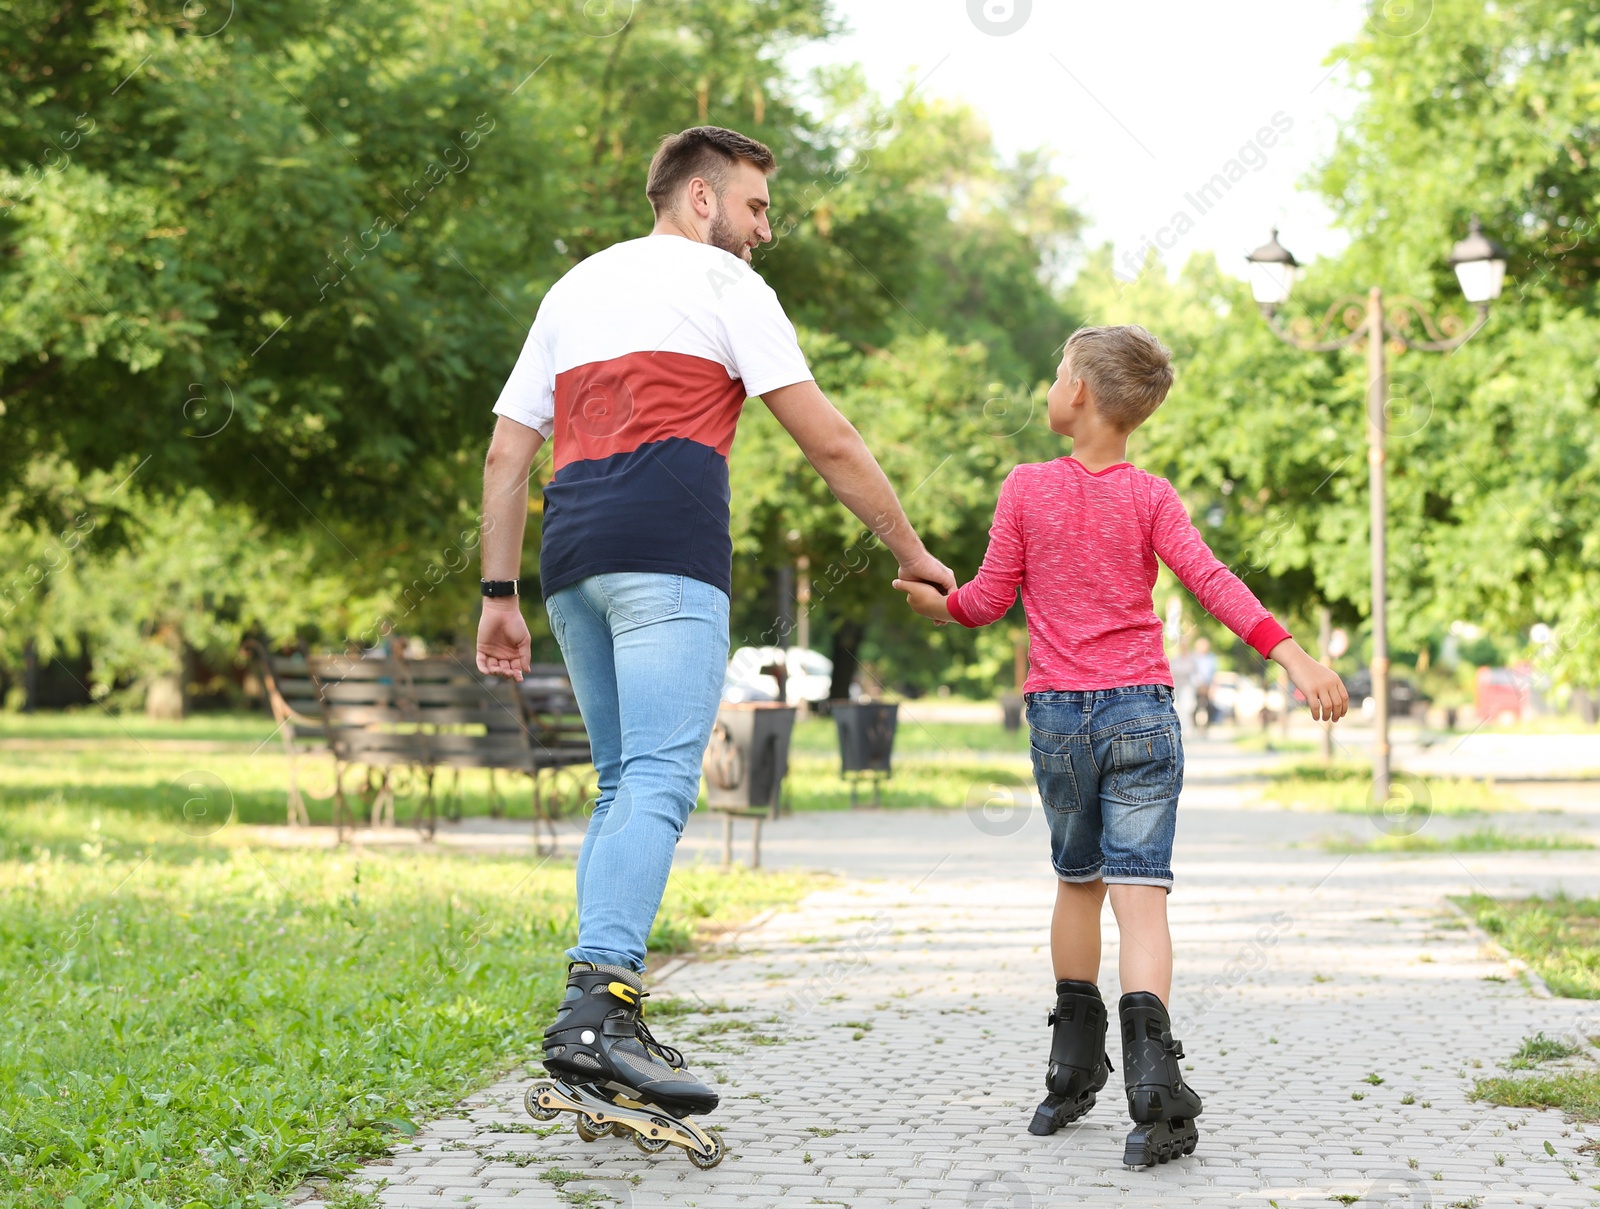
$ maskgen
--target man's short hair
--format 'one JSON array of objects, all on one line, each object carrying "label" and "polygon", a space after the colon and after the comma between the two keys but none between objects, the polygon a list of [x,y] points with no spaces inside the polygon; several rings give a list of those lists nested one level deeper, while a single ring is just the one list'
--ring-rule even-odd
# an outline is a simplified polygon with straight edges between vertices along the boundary
[{"label": "man's short hair", "polygon": [[698,126],[664,137],[650,165],[646,191],[655,213],[659,215],[671,209],[681,188],[691,179],[699,177],[707,181],[719,197],[726,188],[731,169],[741,160],[767,173],[774,171],[777,164],[771,150],[764,144],[732,130],[714,126]]},{"label": "man's short hair", "polygon": [[1170,350],[1138,324],[1080,328],[1069,338],[1065,348],[1072,378],[1088,382],[1099,410],[1116,428],[1129,433],[1145,421],[1163,402],[1174,380]]}]

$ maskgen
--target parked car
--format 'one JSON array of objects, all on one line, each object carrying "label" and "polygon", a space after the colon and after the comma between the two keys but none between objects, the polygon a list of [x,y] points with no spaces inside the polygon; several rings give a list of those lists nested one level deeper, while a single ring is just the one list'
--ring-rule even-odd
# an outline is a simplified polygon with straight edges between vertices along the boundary
[{"label": "parked car", "polygon": [[1477,669],[1474,690],[1475,709],[1480,718],[1505,724],[1520,721],[1530,708],[1533,677],[1529,665],[1514,667],[1481,667]]},{"label": "parked car", "polygon": [[[1432,700],[1411,679],[1391,672],[1388,681],[1389,714],[1391,718],[1422,715]],[[1350,697],[1352,707],[1367,715],[1373,708],[1367,704],[1373,697],[1371,669],[1364,668],[1342,678]]]},{"label": "parked car", "polygon": [[730,658],[725,676],[722,698],[727,703],[776,702],[781,698],[777,677],[764,669],[780,666],[785,669],[784,703],[791,705],[826,701],[830,695],[833,667],[831,660],[818,652],[806,648],[740,647]]},{"label": "parked car", "polygon": [[[1237,725],[1244,726],[1259,723],[1264,708],[1269,721],[1281,719],[1283,707],[1283,693],[1276,685],[1266,686],[1251,677],[1240,676],[1235,679],[1231,693],[1224,693],[1226,709]],[[1220,685],[1213,688],[1214,698]]]}]

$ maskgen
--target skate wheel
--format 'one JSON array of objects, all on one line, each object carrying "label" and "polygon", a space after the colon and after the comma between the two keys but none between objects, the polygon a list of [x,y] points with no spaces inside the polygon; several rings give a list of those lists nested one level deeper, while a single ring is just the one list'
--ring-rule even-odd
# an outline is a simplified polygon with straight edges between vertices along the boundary
[{"label": "skate wheel", "polygon": [[711,1133],[712,1151],[708,1154],[690,1148],[686,1153],[691,1163],[699,1169],[708,1170],[717,1166],[725,1156],[725,1148],[720,1138]]},{"label": "skate wheel", "polygon": [[530,1116],[539,1121],[548,1121],[554,1119],[559,1113],[560,1109],[542,1106],[539,1101],[540,1095],[544,1092],[554,1090],[554,1085],[547,1082],[540,1082],[531,1086],[525,1094],[525,1107]]},{"label": "skate wheel", "polygon": [[668,1145],[667,1139],[650,1139],[639,1133],[634,1133],[633,1139],[636,1146],[641,1152],[647,1155],[653,1155],[658,1153]]},{"label": "skate wheel", "polygon": [[575,1129],[581,1140],[587,1143],[591,1143],[612,1133],[611,1125],[602,1125],[595,1123],[588,1117],[582,1114],[577,1114],[575,1124]]}]

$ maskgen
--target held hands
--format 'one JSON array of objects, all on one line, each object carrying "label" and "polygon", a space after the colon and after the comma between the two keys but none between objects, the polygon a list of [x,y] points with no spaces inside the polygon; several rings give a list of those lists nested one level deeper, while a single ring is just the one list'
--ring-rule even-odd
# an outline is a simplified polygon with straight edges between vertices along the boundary
[{"label": "held hands", "polygon": [[517,598],[484,598],[476,646],[477,666],[481,673],[505,677],[520,682],[531,667],[531,636],[521,613]]},{"label": "held hands", "polygon": [[952,620],[943,598],[957,587],[956,578],[950,569],[922,549],[914,555],[900,559],[897,578],[892,582],[895,589],[907,592],[909,605],[917,613],[933,620],[940,626]]},{"label": "held hands", "polygon": [[1332,722],[1345,716],[1348,709],[1348,692],[1343,682],[1335,672],[1313,659],[1292,639],[1286,639],[1273,648],[1270,656],[1284,668],[1293,683],[1305,698],[1314,720]]},{"label": "held hands", "polygon": [[925,550],[899,562],[896,587],[900,586],[900,581],[920,580],[937,587],[942,594],[947,594],[957,588],[957,581],[952,571]]}]

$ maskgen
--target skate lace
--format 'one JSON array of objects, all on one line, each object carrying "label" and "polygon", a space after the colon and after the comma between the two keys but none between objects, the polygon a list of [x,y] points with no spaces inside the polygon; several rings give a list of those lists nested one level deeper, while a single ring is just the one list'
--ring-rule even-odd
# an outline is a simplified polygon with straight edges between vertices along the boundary
[{"label": "skate lace", "polygon": [[[636,1020],[637,1035],[647,1049],[656,1052],[669,1066],[680,1070],[684,1065],[684,1058],[680,1050],[665,1044],[656,1039],[643,1018],[643,1008],[641,1004]],[[648,998],[647,992],[642,998]]]}]

